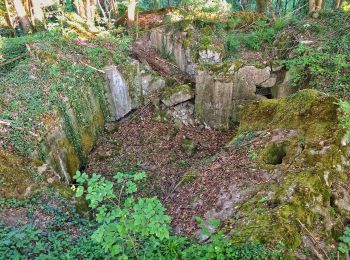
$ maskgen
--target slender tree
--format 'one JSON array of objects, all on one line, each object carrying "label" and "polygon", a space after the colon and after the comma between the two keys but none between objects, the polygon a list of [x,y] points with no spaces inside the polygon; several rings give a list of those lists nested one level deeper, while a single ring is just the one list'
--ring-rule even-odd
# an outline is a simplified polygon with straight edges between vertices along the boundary
[{"label": "slender tree", "polygon": [[257,0],[256,2],[257,12],[262,13],[266,12],[266,7],[267,3],[266,5],[266,0]]},{"label": "slender tree", "polygon": [[37,31],[41,30],[46,29],[45,17],[43,9],[41,5],[41,1],[35,0],[29,0],[31,1],[32,11],[32,17],[34,28]]},{"label": "slender tree", "polygon": [[128,7],[128,21],[127,23],[129,27],[133,25],[135,23],[136,13],[136,7],[137,3],[136,0],[130,0]]},{"label": "slender tree", "polygon": [[342,3],[342,0],[335,0],[334,3],[334,9],[339,9]]},{"label": "slender tree", "polygon": [[84,19],[86,19],[85,11],[85,7],[84,2],[83,0],[74,0],[74,5],[76,9],[78,16],[79,16]]},{"label": "slender tree", "polygon": [[3,11],[3,15],[6,23],[9,28],[14,29],[14,27],[11,16],[10,15],[10,9],[9,4],[7,0],[4,0],[4,10],[1,11]]},{"label": "slender tree", "polygon": [[316,10],[316,1],[314,0],[309,0],[309,12],[311,16]]},{"label": "slender tree", "polygon": [[266,3],[268,7],[268,9],[271,15],[273,21],[276,21],[276,16],[272,5],[271,0],[266,0]]}]

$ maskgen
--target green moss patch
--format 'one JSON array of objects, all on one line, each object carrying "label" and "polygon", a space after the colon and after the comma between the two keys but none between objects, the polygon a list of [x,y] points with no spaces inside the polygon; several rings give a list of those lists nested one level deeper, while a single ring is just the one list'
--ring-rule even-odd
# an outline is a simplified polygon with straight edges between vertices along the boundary
[{"label": "green moss patch", "polygon": [[104,95],[106,81],[100,71],[105,66],[111,64],[117,64],[124,61],[128,43],[127,38],[110,36],[103,38],[96,38],[84,41],[73,35],[63,35],[59,32],[49,31],[30,36],[10,39],[0,39],[0,55],[5,58],[11,58],[10,52],[29,54],[18,63],[11,64],[0,79],[0,132],[0,148],[13,155],[43,161],[55,161],[52,165],[55,170],[62,168],[57,158],[57,154],[65,153],[62,159],[70,175],[75,174],[76,170],[87,162],[87,155],[91,150],[98,135],[103,129],[104,122],[108,115],[107,106]]},{"label": "green moss patch", "polygon": [[[328,246],[336,241],[338,232],[350,216],[350,212],[344,208],[335,206],[335,198],[339,195],[338,187],[345,186],[347,177],[343,173],[349,170],[345,159],[349,151],[347,147],[341,146],[340,141],[345,134],[339,122],[337,99],[313,90],[303,90],[287,98],[261,101],[250,104],[241,110],[241,122],[237,137],[232,140],[233,144],[248,132],[256,131],[266,138],[265,145],[259,145],[257,162],[258,166],[271,174],[272,181],[256,187],[258,192],[239,206],[238,214],[240,218],[235,225],[232,239],[236,242],[240,242],[248,240],[257,240],[274,245],[282,242],[288,248],[295,249],[307,246],[304,241],[310,238],[310,233],[325,242],[327,251],[332,249]],[[253,140],[250,145],[255,145]]]}]

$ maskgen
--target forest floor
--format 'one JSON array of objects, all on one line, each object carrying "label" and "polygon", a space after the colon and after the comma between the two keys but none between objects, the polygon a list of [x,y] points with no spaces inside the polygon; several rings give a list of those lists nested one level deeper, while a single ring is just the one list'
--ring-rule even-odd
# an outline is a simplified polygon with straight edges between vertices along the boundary
[{"label": "forest floor", "polygon": [[[221,132],[199,127],[185,126],[178,128],[171,122],[158,122],[154,120],[154,108],[146,107],[136,112],[137,116],[131,115],[120,122],[109,124],[105,133],[90,156],[88,167],[84,170],[89,173],[98,173],[110,178],[118,171],[127,171],[134,170],[145,171],[149,177],[147,182],[141,190],[142,195],[158,197],[167,209],[167,214],[173,218],[172,224],[176,233],[187,234],[193,234],[198,228],[195,216],[203,217],[207,216],[220,217],[231,206],[226,204],[240,201],[249,194],[245,192],[240,193],[240,187],[250,187],[267,180],[266,174],[261,174],[255,166],[254,160],[248,156],[247,151],[225,146],[231,139],[234,132]],[[197,146],[192,156],[181,149],[184,139],[191,139]]]}]

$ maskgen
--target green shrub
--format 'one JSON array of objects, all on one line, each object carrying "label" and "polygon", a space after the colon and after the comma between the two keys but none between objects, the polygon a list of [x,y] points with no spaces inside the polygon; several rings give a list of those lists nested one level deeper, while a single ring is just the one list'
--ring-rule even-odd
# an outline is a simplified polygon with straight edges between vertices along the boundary
[{"label": "green shrub", "polygon": [[[344,53],[334,53],[329,48],[317,49],[303,45],[300,45],[295,51],[296,56],[294,58],[284,61],[292,76],[292,84],[295,88],[304,83],[310,87],[334,94],[340,97],[344,97],[346,98],[350,96],[350,77],[348,71],[350,67],[350,64],[348,60],[348,55]],[[349,42],[348,38],[347,42]]]},{"label": "green shrub", "polygon": [[[277,34],[277,30],[276,30],[264,21],[260,21],[252,32],[245,37],[243,39],[245,44],[247,48],[254,50],[258,50],[262,47],[264,43],[272,43],[276,34]],[[278,29],[281,30],[282,28]]]},{"label": "green shrub", "polygon": [[[101,244],[105,250],[115,256],[124,257],[130,256],[137,257],[147,250],[148,243],[159,243],[163,240],[169,238],[169,226],[171,219],[164,214],[165,209],[157,198],[135,198],[132,194],[137,192],[137,188],[136,183],[145,178],[145,173],[130,174],[118,173],[114,176],[118,185],[115,188],[113,182],[107,180],[99,175],[93,174],[90,179],[87,174],[78,172],[75,178],[79,185],[77,189],[77,196],[82,196],[85,190],[86,192],[86,199],[90,202],[89,206],[97,211],[96,219],[100,226],[94,233],[92,237],[94,241]],[[85,189],[83,185],[87,185],[87,189]]]},{"label": "green shrub", "polygon": [[325,13],[326,18],[316,22],[309,21],[307,24],[295,22],[295,28],[303,33],[312,34],[314,39],[314,46],[307,46],[300,44],[293,52],[293,58],[286,60],[284,63],[290,71],[293,78],[293,85],[297,87],[301,86],[315,88],[327,93],[334,94],[342,98],[350,98],[350,61],[349,57],[350,45],[350,33],[348,26],[344,27],[350,15],[342,12],[333,12],[331,13]]},{"label": "green shrub", "polygon": [[236,28],[241,22],[241,19],[238,17],[232,17],[228,19],[227,24],[227,29],[231,30]]},{"label": "green shrub", "polygon": [[238,51],[240,47],[240,39],[239,35],[232,34],[228,34],[227,36],[226,43],[226,53],[227,53],[232,56],[233,55],[238,52]]}]

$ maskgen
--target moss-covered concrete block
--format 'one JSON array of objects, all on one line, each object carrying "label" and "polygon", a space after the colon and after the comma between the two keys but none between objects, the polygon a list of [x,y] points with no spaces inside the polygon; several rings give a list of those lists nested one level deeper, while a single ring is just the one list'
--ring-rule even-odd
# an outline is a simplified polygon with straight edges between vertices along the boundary
[{"label": "moss-covered concrete block", "polygon": [[186,85],[179,85],[168,89],[164,92],[163,93],[161,101],[167,106],[170,107],[182,103],[191,99],[194,97],[194,94],[191,87],[189,85],[185,84]]}]

